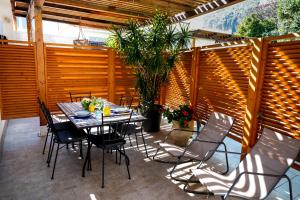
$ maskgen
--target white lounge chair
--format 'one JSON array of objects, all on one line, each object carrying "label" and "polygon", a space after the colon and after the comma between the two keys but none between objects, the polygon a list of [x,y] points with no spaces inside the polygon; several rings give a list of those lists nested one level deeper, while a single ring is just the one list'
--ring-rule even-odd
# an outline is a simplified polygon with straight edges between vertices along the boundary
[{"label": "white lounge chair", "polygon": [[192,170],[193,175],[188,179],[191,180],[196,177],[202,185],[206,187],[207,191],[199,192],[190,189],[189,181],[185,184],[184,191],[203,194],[211,194],[220,196],[225,199],[231,196],[249,199],[262,199],[266,198],[280,180],[282,178],[287,178],[289,185],[290,199],[293,199],[291,181],[287,175],[284,175],[300,153],[300,141],[266,128],[264,128],[261,137],[252,149],[246,156],[235,170],[224,176],[209,170],[210,169],[198,169]]},{"label": "white lounge chair", "polygon": [[[178,178],[173,176],[173,174],[178,164],[189,161],[194,160],[201,162],[207,161],[209,159],[214,155],[206,156],[207,152],[211,150],[216,150],[220,145],[224,146],[225,152],[227,151],[227,147],[223,141],[230,130],[234,122],[234,118],[224,114],[216,112],[213,112],[207,122],[203,128],[200,132],[191,131],[197,133],[197,137],[190,142],[185,148],[181,147],[168,143],[168,139],[171,133],[174,133],[174,131],[179,131],[175,133],[179,135],[181,130],[176,129],[171,131],[166,137],[163,142],[159,143],[159,147],[156,153],[153,157],[153,160],[156,160],[155,157],[161,149],[162,149],[168,153],[172,156],[178,158],[174,166],[170,173],[171,178],[178,181],[187,181],[187,179]],[[227,173],[229,167],[228,160],[226,152],[225,154],[226,165],[227,169],[222,173]],[[157,161],[164,162],[166,161],[158,160]],[[184,161],[183,159],[189,159]]]}]

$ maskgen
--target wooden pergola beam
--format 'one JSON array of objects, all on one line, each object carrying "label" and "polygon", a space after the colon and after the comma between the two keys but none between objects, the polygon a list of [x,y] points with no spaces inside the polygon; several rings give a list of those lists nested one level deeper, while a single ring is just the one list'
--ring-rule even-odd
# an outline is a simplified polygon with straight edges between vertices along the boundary
[{"label": "wooden pergola beam", "polygon": [[195,17],[210,13],[211,12],[230,6],[234,4],[241,2],[245,0],[208,0],[204,3],[200,4],[195,8],[191,10],[186,11],[182,14],[178,14],[172,17],[171,20],[173,23],[177,23],[186,20],[191,19]]},{"label": "wooden pergola beam", "polygon": [[105,15],[89,13],[85,12],[77,11],[72,11],[65,9],[52,7],[48,6],[44,6],[43,9],[43,13],[50,15],[51,14],[54,16],[59,16],[62,14],[71,18],[78,18],[94,21],[98,20],[104,22],[111,24],[113,22],[114,24],[123,25],[127,23],[127,19],[125,18],[121,18],[113,17]]},{"label": "wooden pergola beam", "polygon": [[139,19],[144,20],[149,18],[151,16],[140,13],[139,13],[132,11],[131,12],[127,11],[120,10],[114,9],[110,9],[105,6],[102,6],[96,5],[92,3],[82,3],[78,1],[70,0],[50,0],[46,1],[49,2],[61,5],[67,5],[71,6],[75,8],[81,8],[88,9],[96,11],[100,11],[109,14],[113,14],[117,16],[123,16],[127,18]]}]

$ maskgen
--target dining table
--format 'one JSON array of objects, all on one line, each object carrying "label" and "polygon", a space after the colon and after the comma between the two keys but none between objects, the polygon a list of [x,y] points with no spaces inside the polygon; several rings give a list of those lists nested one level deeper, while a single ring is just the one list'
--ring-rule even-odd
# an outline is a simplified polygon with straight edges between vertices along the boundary
[{"label": "dining table", "polygon": [[[117,123],[122,120],[122,116],[124,119],[124,113],[125,115],[127,110],[128,115],[130,114],[129,109],[123,108],[125,107],[120,106],[108,101],[104,100],[104,106],[106,106],[110,107],[111,111],[109,117],[105,117],[103,120],[104,125],[103,123],[102,125],[102,115],[96,112],[91,112],[89,116],[87,117],[81,118],[77,117],[76,113],[79,111],[83,111],[84,109],[81,104],[81,102],[63,102],[57,103],[57,106],[77,129],[86,130],[90,135],[91,133],[91,129],[94,128],[98,128],[105,125],[105,123]],[[131,115],[130,123],[140,123],[142,124],[147,118],[140,114],[136,112],[132,112],[132,117]],[[143,141],[147,158],[148,158],[148,154],[145,142],[143,130],[142,125],[141,128],[141,134]],[[118,110],[122,110],[122,112],[115,112]]]}]

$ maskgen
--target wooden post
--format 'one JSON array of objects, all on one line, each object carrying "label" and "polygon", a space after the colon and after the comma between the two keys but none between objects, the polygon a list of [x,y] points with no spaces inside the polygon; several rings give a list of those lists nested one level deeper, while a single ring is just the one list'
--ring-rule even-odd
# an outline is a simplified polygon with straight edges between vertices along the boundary
[{"label": "wooden post", "polygon": [[30,15],[27,15],[26,19],[27,23],[27,32],[28,42],[31,42],[32,40],[32,28],[31,19]]},{"label": "wooden post", "polygon": [[[42,15],[42,9],[41,5],[35,3],[34,8],[35,28],[35,33],[36,53],[36,61],[37,69],[38,89],[38,93],[40,100],[46,103],[46,84],[45,63],[44,45],[43,36]],[[40,113],[40,125],[45,125],[46,121],[41,112]]]},{"label": "wooden post", "polygon": [[262,84],[263,86],[264,73],[268,48],[268,42],[264,39],[253,39],[251,41],[253,45],[251,65],[250,71],[250,75],[248,89],[248,96],[246,108],[246,112],[244,121],[244,131],[242,141],[242,152],[245,153],[249,152],[256,142],[258,134],[257,132],[258,128],[258,119],[257,119],[260,107]]},{"label": "wooden post", "polygon": [[108,51],[108,91],[109,101],[112,102],[116,103],[115,100],[115,51],[113,49],[109,48]]},{"label": "wooden post", "polygon": [[196,46],[196,38],[194,36],[192,39],[192,48],[195,48]]},{"label": "wooden post", "polygon": [[196,106],[197,100],[198,88],[199,72],[199,60],[200,48],[196,48],[198,47],[194,48],[193,47],[192,64],[192,73],[191,79],[190,96],[190,102],[193,108],[197,107]]}]

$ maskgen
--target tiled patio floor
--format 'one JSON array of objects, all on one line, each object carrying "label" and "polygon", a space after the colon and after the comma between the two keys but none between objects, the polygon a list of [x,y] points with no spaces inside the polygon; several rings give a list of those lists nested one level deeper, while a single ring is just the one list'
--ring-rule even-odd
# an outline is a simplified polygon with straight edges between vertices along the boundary
[{"label": "tiled patio floor", "polygon": [[[114,163],[115,159],[114,155],[106,154],[105,179],[105,188],[101,190],[100,183],[101,176],[100,173],[101,154],[99,149],[93,149],[92,158],[92,163],[93,171],[87,173],[85,178],[81,178],[81,171],[83,160],[77,159],[78,153],[71,149],[62,149],[59,155],[54,180],[50,180],[51,168],[47,168],[46,163],[46,155],[41,155],[44,137],[38,137],[39,127],[39,122],[37,118],[28,118],[22,119],[10,120],[6,131],[2,159],[0,166],[0,199],[28,199],[32,200],[51,199],[72,199],[102,200],[111,199],[115,200],[120,199],[137,200],[142,199],[146,200],[155,199],[168,199],[172,200],[181,199],[221,199],[217,197],[211,197],[187,194],[181,189],[183,185],[177,182],[173,182],[169,179],[168,172],[172,166],[171,165],[158,163],[146,158],[142,146],[140,147],[140,151],[133,147],[128,146],[127,152],[131,161],[130,167],[132,179],[128,181],[126,169],[124,163],[120,166]],[[146,140],[150,155],[153,155],[157,146],[154,142],[160,140],[164,135],[164,130],[159,133],[147,134]],[[283,180],[271,194],[268,199],[288,199],[287,190],[287,185]],[[288,174],[292,179],[295,199],[300,199],[300,179],[299,172],[291,169]],[[218,155],[209,163],[222,168],[222,156]],[[226,142],[231,150],[239,150],[240,147],[238,143],[228,139]],[[239,161],[238,157],[230,157],[231,169],[237,165]],[[184,165],[185,171],[195,165]],[[161,129],[167,129],[170,127],[166,125]],[[141,138],[139,138],[140,143],[141,145]]]}]

